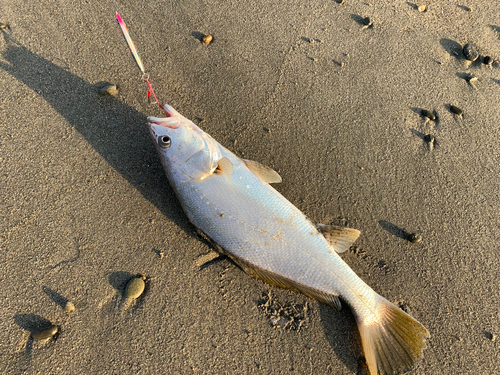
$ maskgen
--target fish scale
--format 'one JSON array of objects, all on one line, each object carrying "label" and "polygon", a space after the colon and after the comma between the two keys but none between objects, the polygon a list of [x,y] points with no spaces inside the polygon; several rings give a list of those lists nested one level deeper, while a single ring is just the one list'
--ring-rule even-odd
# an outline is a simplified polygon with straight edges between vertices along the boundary
[{"label": "fish scale", "polygon": [[340,305],[339,296],[351,307],[357,322],[370,374],[393,374],[411,366],[420,358],[425,347],[425,339],[429,334],[423,325],[378,294],[358,277],[354,272],[337,254],[335,250],[345,251],[359,235],[357,230],[320,225],[321,232],[289,201],[269,185],[270,182],[280,182],[281,178],[272,170],[255,162],[240,159],[168,105],[163,105],[167,118],[148,117],[150,133],[170,182],[189,220],[223,249],[245,272],[270,284],[298,291],[338,309]]}]

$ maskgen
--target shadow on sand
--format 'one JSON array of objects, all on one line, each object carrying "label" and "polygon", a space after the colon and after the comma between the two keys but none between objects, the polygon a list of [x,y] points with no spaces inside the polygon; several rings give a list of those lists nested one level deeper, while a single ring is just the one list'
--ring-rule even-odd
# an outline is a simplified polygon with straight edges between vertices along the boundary
[{"label": "shadow on sand", "polygon": [[4,61],[0,61],[0,68],[22,82],[43,98],[67,120],[102,157],[111,166],[167,217],[191,235],[193,229],[184,214],[172,190],[168,188],[168,182],[149,137],[146,116],[114,97],[98,95],[98,91],[103,82],[93,85],[59,66],[35,54],[3,33],[9,48],[2,53]]}]

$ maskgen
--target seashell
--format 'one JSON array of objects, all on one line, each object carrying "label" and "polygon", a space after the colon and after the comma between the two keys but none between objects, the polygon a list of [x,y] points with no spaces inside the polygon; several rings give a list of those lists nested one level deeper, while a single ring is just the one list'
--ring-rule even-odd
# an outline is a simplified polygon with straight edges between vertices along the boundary
[{"label": "seashell", "polygon": [[55,325],[50,325],[50,326],[38,328],[33,330],[31,333],[31,337],[36,340],[43,340],[51,338],[58,332],[58,327]]}]

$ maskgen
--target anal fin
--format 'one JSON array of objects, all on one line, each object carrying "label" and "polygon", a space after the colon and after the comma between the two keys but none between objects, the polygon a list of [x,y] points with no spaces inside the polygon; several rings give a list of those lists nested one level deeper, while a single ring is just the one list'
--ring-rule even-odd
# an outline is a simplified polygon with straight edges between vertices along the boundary
[{"label": "anal fin", "polygon": [[317,228],[323,235],[332,248],[338,253],[342,253],[349,249],[349,248],[356,240],[360,234],[359,230],[333,225],[317,224]]},{"label": "anal fin", "polygon": [[307,296],[318,301],[326,304],[337,310],[341,310],[341,303],[338,295],[330,294],[305,286],[287,278],[269,271],[260,268],[250,263],[227,252],[225,253],[242,269],[248,274],[255,278],[265,282],[273,286],[291,290],[302,293]]}]

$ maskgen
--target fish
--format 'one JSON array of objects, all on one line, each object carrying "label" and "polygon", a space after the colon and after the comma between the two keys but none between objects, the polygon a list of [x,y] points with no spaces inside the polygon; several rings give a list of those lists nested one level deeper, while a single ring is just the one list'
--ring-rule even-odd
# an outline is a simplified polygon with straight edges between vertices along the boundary
[{"label": "fish", "polygon": [[163,108],[168,117],[148,117],[148,128],[171,187],[174,191],[188,219],[220,249],[248,274],[271,285],[294,290],[340,311],[342,299],[351,309],[356,320],[368,369],[371,375],[387,375],[411,368],[422,356],[429,333],[422,324],[369,287],[342,259],[338,254],[347,251],[360,234],[359,230],[331,225],[315,225],[297,208],[269,184],[283,181],[278,173],[265,165],[238,157],[166,103]]}]

